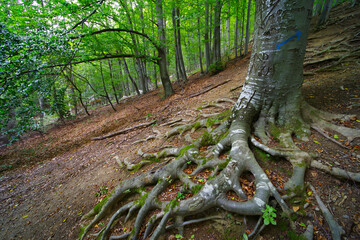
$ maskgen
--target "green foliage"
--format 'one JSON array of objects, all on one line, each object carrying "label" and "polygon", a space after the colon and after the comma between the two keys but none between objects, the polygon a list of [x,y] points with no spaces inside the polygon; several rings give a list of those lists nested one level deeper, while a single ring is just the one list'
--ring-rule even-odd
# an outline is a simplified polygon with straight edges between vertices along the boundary
[{"label": "green foliage", "polygon": [[188,145],[182,148],[179,152],[179,157],[181,157],[190,149],[195,147],[193,146],[195,145],[192,144]]},{"label": "green foliage", "polygon": [[224,70],[225,66],[221,61],[218,61],[214,63],[209,66],[209,73],[210,75],[214,75]]},{"label": "green foliage", "polygon": [[101,186],[99,191],[95,193],[95,197],[99,197],[103,195],[106,195],[108,191],[108,188],[105,186]]},{"label": "green foliage", "polygon": [[210,133],[209,134],[206,130],[201,137],[200,141],[200,145],[203,146],[207,146],[216,144],[215,140],[213,138]]},{"label": "green foliage", "polygon": [[107,196],[103,199],[96,205],[95,204],[94,210],[95,214],[98,214],[101,210],[104,204],[107,202],[110,195]]},{"label": "green foliage", "polygon": [[225,167],[226,169],[226,167],[230,161],[231,159],[230,155],[224,162],[219,164],[218,167],[218,168],[220,171],[224,169]]},{"label": "green foliage", "polygon": [[191,192],[195,195],[196,194],[201,190],[204,185],[202,184],[198,184],[196,185],[191,188]]},{"label": "green foliage", "polygon": [[138,201],[137,201],[140,206],[143,206],[144,205],[148,195],[148,193],[146,193],[142,195]]},{"label": "green foliage", "polygon": [[276,210],[272,207],[266,204],[266,208],[260,211],[264,212],[263,213],[262,218],[263,216],[264,222],[265,225],[269,225],[271,223],[272,225],[276,225],[277,224],[275,219],[277,215],[275,214]]}]

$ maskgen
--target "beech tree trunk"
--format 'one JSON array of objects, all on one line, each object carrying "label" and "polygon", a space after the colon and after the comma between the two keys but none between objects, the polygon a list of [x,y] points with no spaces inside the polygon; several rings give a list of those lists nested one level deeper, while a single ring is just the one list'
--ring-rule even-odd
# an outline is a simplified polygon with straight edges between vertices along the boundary
[{"label": "beech tree trunk", "polygon": [[211,50],[210,46],[209,29],[209,4],[207,0],[205,0],[205,32],[204,37],[205,45],[205,49],[206,67],[206,72],[210,71],[209,70],[209,66],[211,65],[211,56],[210,52]]},{"label": "beech tree trunk", "polygon": [[330,12],[332,1],[333,0],[325,0],[324,6],[323,6],[321,14],[318,22],[318,26],[324,25],[327,20]]},{"label": "beech tree trunk", "polygon": [[168,72],[167,63],[166,53],[165,38],[164,23],[163,19],[162,0],[156,0],[157,25],[158,27],[158,36],[160,44],[160,46],[158,49],[159,56],[158,62],[162,84],[164,89],[164,97],[166,98],[173,94],[174,92],[171,84],[170,79]]},{"label": "beech tree trunk", "polygon": [[107,90],[104,77],[103,72],[102,63],[100,60],[100,71],[103,85],[104,93],[105,93],[105,97],[111,106],[114,111],[116,111],[115,107],[113,105],[110,97]]},{"label": "beech tree trunk", "polygon": [[176,62],[177,74],[179,74],[178,78],[182,79],[182,81],[186,82],[187,80],[186,72],[184,64],[183,56],[181,46],[180,27],[180,21],[179,16],[180,14],[179,7],[174,7],[172,11],[172,18],[174,31],[175,49],[175,56]]},{"label": "beech tree trunk", "polygon": [[[123,58],[124,66],[124,68],[130,79],[137,94],[140,95],[141,95],[141,94],[134,79],[132,77],[129,71],[128,66],[126,62],[125,58]],[[119,64],[120,66],[120,62],[119,60]]]},{"label": "beech tree trunk", "polygon": [[235,39],[234,43],[235,53],[235,57],[239,56],[238,55],[238,47],[239,31],[239,0],[236,0],[236,15],[235,32]]},{"label": "beech tree trunk", "polygon": [[214,33],[213,40],[214,38],[213,55],[213,62],[215,63],[221,61],[221,31],[220,27],[221,21],[221,11],[222,5],[221,0],[217,0],[216,3],[214,11]]},{"label": "beech tree trunk", "polygon": [[247,21],[246,30],[245,47],[245,54],[244,52],[245,56],[248,52],[248,47],[250,35],[249,29],[250,23],[250,16],[251,4],[251,0],[248,1],[247,16]]}]

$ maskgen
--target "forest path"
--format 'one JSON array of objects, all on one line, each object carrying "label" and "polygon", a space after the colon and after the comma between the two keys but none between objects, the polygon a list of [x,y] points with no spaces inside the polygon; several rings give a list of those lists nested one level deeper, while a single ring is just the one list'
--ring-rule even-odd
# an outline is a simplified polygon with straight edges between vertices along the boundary
[{"label": "forest path", "polygon": [[[201,107],[220,98],[237,99],[246,75],[249,56],[242,59],[231,60],[224,71],[216,75],[201,77],[197,74],[191,75],[184,89],[176,85],[176,94],[165,100],[161,100],[161,90],[154,90],[142,96],[129,99],[116,106],[118,112],[113,112],[110,106],[100,107],[92,111],[92,116],[79,118],[62,125],[54,127],[44,136],[33,134],[8,149],[1,149],[1,170],[11,168],[1,172],[0,183],[0,239],[75,239],[79,230],[80,218],[121,181],[154,167],[157,163],[142,168],[137,172],[132,173],[120,168],[116,160],[116,156],[138,162],[137,152],[140,148],[144,152],[156,152],[161,146],[168,145],[183,146],[186,142],[184,136],[171,138],[166,142],[157,139],[135,144],[133,143],[152,135],[157,131],[163,133],[171,128],[161,125],[174,120],[196,122],[195,118],[201,113],[208,113],[225,110],[217,107],[203,108]],[[360,9],[342,8],[332,12],[331,19],[337,19],[321,30],[310,34],[306,64],[306,79],[303,89],[303,95],[308,102],[315,107],[334,112],[357,114],[357,118],[343,124],[360,128],[360,109],[359,105],[360,89],[360,78],[359,59],[356,55],[360,45],[358,19],[360,19]],[[332,209],[336,218],[344,228],[349,239],[360,239],[360,197],[359,184],[335,179],[319,171],[310,169],[307,173],[307,178],[317,188],[320,195]],[[320,153],[321,160],[330,165],[339,165],[353,171],[360,171],[360,147],[358,142],[346,149],[329,141],[313,130],[309,142],[299,144],[303,150]],[[216,224],[207,223],[199,224],[189,227],[189,234],[195,234],[195,239],[223,239],[232,237],[236,232],[233,227],[243,218],[234,216]],[[91,138],[130,127],[156,119],[158,125],[136,129],[120,135],[98,141],[92,141]],[[324,221],[314,202],[311,208],[318,220],[315,233],[318,239],[324,239],[330,236]],[[270,166],[264,163],[269,170],[269,174],[279,181],[291,167],[281,163]],[[277,238],[287,232],[276,228],[267,228],[262,234],[267,235],[266,239]],[[224,82],[226,83],[198,96],[193,95]],[[335,65],[347,52],[355,54],[343,59]],[[195,132],[190,135],[195,138],[199,133]],[[247,225],[251,230],[252,218]],[[340,135],[338,141],[345,143]],[[224,104],[228,109],[232,104]]]}]

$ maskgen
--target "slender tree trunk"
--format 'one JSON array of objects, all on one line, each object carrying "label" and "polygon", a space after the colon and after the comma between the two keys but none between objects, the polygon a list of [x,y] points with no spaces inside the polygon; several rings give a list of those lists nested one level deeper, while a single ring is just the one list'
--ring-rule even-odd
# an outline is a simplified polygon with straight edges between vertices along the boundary
[{"label": "slender tree trunk", "polygon": [[132,77],[129,71],[128,66],[126,62],[125,58],[123,58],[124,66],[124,68],[133,85],[133,87],[134,87],[137,94],[140,95],[141,95],[141,94],[138,88],[136,83]]},{"label": "slender tree trunk", "polygon": [[116,111],[115,107],[113,105],[109,95],[107,91],[107,90],[104,77],[103,72],[102,63],[100,60],[100,71],[103,85],[104,93],[105,91],[105,96],[111,106],[114,111]]},{"label": "slender tree trunk", "polygon": [[[200,18],[198,15],[197,19],[198,27],[197,31],[198,29],[198,40],[199,60],[201,75],[205,74],[204,73],[202,59],[201,41],[200,25]],[[199,8],[198,11],[199,13]]]},{"label": "slender tree trunk", "polygon": [[180,23],[180,11],[178,6],[176,9],[176,15],[177,19],[176,19],[177,37],[177,41],[179,56],[179,65],[181,70],[180,72],[181,76],[185,82],[187,81],[187,77],[184,63],[182,50],[181,46]]},{"label": "slender tree trunk", "polygon": [[116,100],[116,103],[119,104],[119,101],[116,88],[115,85],[113,77],[113,73],[112,64],[111,60],[108,60],[109,70],[109,74],[112,88],[114,96]]},{"label": "slender tree trunk", "polygon": [[243,41],[244,37],[244,33],[245,19],[245,2],[242,2],[242,19],[241,30],[242,28],[240,43],[240,56],[242,56]]},{"label": "slender tree trunk", "polygon": [[[73,86],[69,87],[71,88],[71,93],[74,109],[74,113],[76,117],[78,114],[78,108],[77,101],[75,93],[74,88]],[[70,65],[69,76],[71,80],[72,82],[73,80],[73,76],[72,65]]]},{"label": "slender tree trunk", "polygon": [[[146,83],[146,77],[144,72],[143,63],[142,65],[142,60],[143,59],[137,58],[135,60],[139,76],[139,84],[143,94],[147,92]],[[130,15],[129,9],[128,9],[126,1],[120,1],[120,3],[123,7],[125,10],[126,15],[130,26],[129,30],[133,30],[134,24]],[[133,45],[135,46],[134,51],[135,55],[140,55],[140,53],[136,47],[139,46],[138,36],[132,33],[130,33]],[[135,17],[133,13],[133,18]]]},{"label": "slender tree trunk", "polygon": [[239,0],[236,0],[236,15],[235,32],[235,39],[234,43],[235,53],[235,57],[238,57],[238,49],[239,33]]},{"label": "slender tree trunk", "polygon": [[230,44],[230,9],[231,7],[230,0],[228,2],[228,9],[227,14],[226,25],[227,41],[227,47],[226,49],[229,54],[231,49]]},{"label": "slender tree trunk", "polygon": [[323,6],[324,0],[319,0],[316,4],[315,8],[314,15],[320,15],[321,13],[322,8]]},{"label": "slender tree trunk", "polygon": [[221,11],[222,5],[221,0],[217,0],[216,3],[214,13],[214,33],[213,40],[214,38],[213,55],[213,62],[215,63],[221,61],[221,31],[220,27],[221,21]]},{"label": "slender tree trunk", "polygon": [[205,45],[205,49],[206,67],[206,72],[210,71],[209,70],[209,66],[211,65],[211,53],[210,55],[211,50],[210,46],[209,29],[209,5],[208,0],[205,0],[205,32],[204,37]]},{"label": "slender tree trunk", "polygon": [[[67,77],[64,73],[64,75],[65,77],[71,85],[78,93],[79,96],[78,96],[80,103],[84,109],[87,115],[90,116],[90,113],[89,113],[87,108],[84,102],[82,97],[82,93],[78,87],[77,86],[74,78]],[[73,70],[71,69],[72,74],[74,74]]]},{"label": "slender tree trunk", "polygon": [[320,17],[317,25],[320,26],[324,24],[327,20],[330,12],[332,1],[333,0],[325,0],[325,1]]},{"label": "slender tree trunk", "polygon": [[157,21],[158,31],[160,46],[158,49],[159,56],[158,62],[162,84],[164,89],[164,97],[166,98],[173,94],[174,92],[171,84],[170,79],[168,72],[167,64],[165,39],[165,35],[163,19],[162,0],[156,0],[156,5]]},{"label": "slender tree trunk", "polygon": [[245,55],[249,54],[248,53],[248,49],[250,34],[249,30],[250,24],[250,15],[251,11],[250,13],[251,7],[251,0],[248,1],[247,18],[246,32],[245,45]]},{"label": "slender tree trunk", "polygon": [[179,8],[178,7],[174,7],[172,11],[172,18],[174,31],[175,49],[176,69],[178,79],[183,79],[181,80],[185,82],[187,81],[186,72],[185,70],[183,56],[181,48],[180,28],[179,12]]}]

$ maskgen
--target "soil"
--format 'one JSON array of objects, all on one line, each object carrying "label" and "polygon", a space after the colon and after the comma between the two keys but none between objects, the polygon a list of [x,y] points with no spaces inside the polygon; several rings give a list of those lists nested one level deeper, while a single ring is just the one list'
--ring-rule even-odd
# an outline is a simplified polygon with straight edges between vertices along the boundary
[{"label": "soil", "polygon": [[[116,107],[117,111],[113,111],[110,106],[99,107],[92,111],[90,116],[79,116],[73,120],[54,126],[44,134],[31,133],[14,145],[1,149],[0,156],[0,239],[76,239],[79,232],[81,216],[86,213],[121,181],[139,174],[161,163],[154,163],[131,173],[117,164],[116,157],[127,158],[135,163],[140,161],[139,148],[143,152],[155,152],[165,145],[183,146],[187,144],[184,136],[171,138],[167,141],[153,140],[135,144],[139,140],[144,139],[158,131],[164,133],[172,128],[161,125],[182,118],[180,123],[193,122],[202,114],[220,112],[231,107],[230,103],[224,104],[225,108],[212,107],[201,108],[221,98],[229,98],[236,101],[247,72],[249,56],[230,60],[226,65],[226,69],[215,76],[202,76],[198,73],[191,75],[187,84],[183,88],[175,82],[175,94],[163,101],[161,89],[155,89],[139,97],[135,96],[121,101]],[[355,115],[350,121],[336,123],[355,128],[360,128],[360,72],[358,52],[360,44],[358,19],[360,19],[360,9],[344,4],[332,11],[328,25],[310,33],[305,64],[305,81],[303,87],[303,97],[314,107],[331,112],[351,114]],[[360,239],[360,184],[352,181],[337,179],[318,170],[308,169],[305,180],[313,185],[324,202],[332,211],[335,218],[346,232],[345,239]],[[331,131],[327,134],[341,144],[336,144],[313,130],[308,142],[299,142],[299,147],[303,150],[318,154],[321,161],[332,166],[338,166],[356,172],[360,171],[360,147],[359,138],[350,143],[340,134],[336,136]],[[187,240],[194,234],[194,239],[240,239],[244,231],[250,233],[259,218],[237,216],[212,208],[209,212],[216,213],[223,218],[185,227]],[[331,239],[331,234],[311,191],[307,189],[302,198],[289,201],[288,205],[295,210],[312,214],[315,228],[315,239]],[[281,188],[291,173],[291,165],[282,159],[263,158],[260,153],[257,157],[275,185]],[[266,227],[257,239],[294,239],[285,222],[279,215],[278,226]],[[131,127],[155,120],[157,125],[135,129],[124,134],[94,142],[92,138]],[[304,231],[307,218],[299,217],[296,221],[298,232]],[[242,180],[243,187],[253,194],[252,180],[248,178]],[[198,96],[193,95],[224,82],[226,83]],[[167,199],[174,198],[171,188],[161,197]],[[176,231],[165,234],[164,239],[175,239]],[[308,207],[304,209],[302,202],[309,202]],[[234,193],[229,193],[228,198],[235,199]],[[191,136],[196,137],[200,133],[194,132]],[[186,171],[193,171],[190,165]],[[174,184],[174,191],[180,187]],[[351,56],[342,59],[347,53]]]}]

